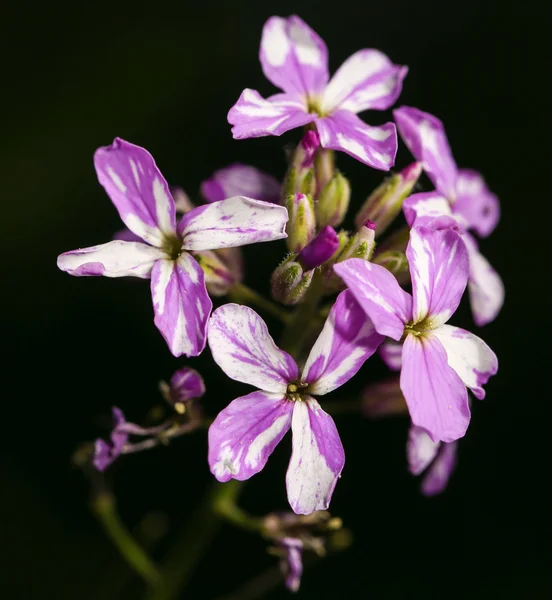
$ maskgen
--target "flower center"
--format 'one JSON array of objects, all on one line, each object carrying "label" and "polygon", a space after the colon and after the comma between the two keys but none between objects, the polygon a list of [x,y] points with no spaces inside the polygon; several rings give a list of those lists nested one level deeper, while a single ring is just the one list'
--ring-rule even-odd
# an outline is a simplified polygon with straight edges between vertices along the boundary
[{"label": "flower center", "polygon": [[322,103],[321,98],[308,96],[306,99],[307,113],[314,114],[320,117],[324,117],[328,115],[328,112],[324,112],[322,108]]},{"label": "flower center", "polygon": [[291,401],[301,401],[302,399],[303,392],[308,385],[308,383],[299,381],[293,381],[288,384],[286,394],[287,399]]},{"label": "flower center", "polygon": [[177,260],[182,252],[182,239],[176,235],[165,235],[163,240],[162,249],[172,260]]},{"label": "flower center", "polygon": [[418,337],[422,336],[430,331],[436,327],[431,318],[426,318],[416,323],[407,323],[404,328],[403,336],[401,337],[403,342],[408,334]]}]

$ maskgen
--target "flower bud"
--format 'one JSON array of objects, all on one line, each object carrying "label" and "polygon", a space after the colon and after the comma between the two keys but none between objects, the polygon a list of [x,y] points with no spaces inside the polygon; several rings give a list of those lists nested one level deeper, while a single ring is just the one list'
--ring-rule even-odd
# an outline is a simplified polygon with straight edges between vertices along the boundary
[{"label": "flower bud", "polygon": [[375,256],[372,262],[385,268],[395,275],[408,271],[408,261],[405,254],[400,251],[387,251]]},{"label": "flower bud", "polygon": [[371,259],[375,246],[375,239],[376,229],[375,224],[371,221],[367,221],[354,236],[352,236],[339,255],[336,262],[341,262],[350,258],[360,258],[368,261]]},{"label": "flower bud", "polygon": [[400,173],[392,175],[383,182],[367,199],[355,217],[355,224],[359,227],[368,219],[372,220],[376,225],[378,236],[382,233],[396,217],[401,210],[403,201],[411,192],[414,186],[417,182],[422,171],[422,163],[416,162],[403,169]]},{"label": "flower bud", "polygon": [[303,267],[295,260],[296,256],[292,254],[280,265],[274,271],[271,278],[271,286],[272,296],[275,300],[287,305],[293,305],[298,303],[303,297],[310,285],[315,270],[304,272]]},{"label": "flower bud", "polygon": [[296,259],[298,263],[302,265],[304,271],[309,271],[321,265],[331,258],[337,252],[339,245],[339,239],[337,234],[332,227],[328,226],[323,229],[318,234],[299,254]]},{"label": "flower bud", "polygon": [[321,227],[328,225],[335,227],[339,225],[343,220],[348,209],[350,197],[350,185],[347,179],[338,171],[322,190],[318,197],[316,205],[316,213],[318,225]]},{"label": "flower bud", "polygon": [[232,273],[230,269],[228,268],[214,251],[204,251],[194,254],[194,256],[204,272],[205,282],[209,294],[215,296],[221,296],[225,295],[236,281],[236,277]]},{"label": "flower bud", "polygon": [[310,129],[303,137],[292,158],[290,166],[284,182],[283,192],[285,198],[290,195],[299,193],[315,195],[316,187],[316,182],[314,168],[314,158],[320,145],[318,133]]},{"label": "flower bud", "polygon": [[312,196],[305,194],[300,193],[291,195],[286,198],[286,207],[288,211],[289,218],[286,227],[287,236],[286,241],[288,248],[291,252],[298,253],[312,240],[315,235],[315,230],[316,224]]},{"label": "flower bud", "polygon": [[316,155],[315,160],[316,186],[318,191],[323,190],[335,175],[335,163],[333,150],[320,148]]}]

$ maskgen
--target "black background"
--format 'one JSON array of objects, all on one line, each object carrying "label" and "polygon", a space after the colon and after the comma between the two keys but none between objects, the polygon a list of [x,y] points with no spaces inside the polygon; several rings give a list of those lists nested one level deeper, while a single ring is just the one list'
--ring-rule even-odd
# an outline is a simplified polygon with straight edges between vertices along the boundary
[{"label": "black background", "polygon": [[[213,414],[246,388],[227,380],[205,354],[191,362],[172,358],[153,324],[148,283],[143,281],[69,277],[55,269],[57,253],[107,241],[121,223],[96,179],[92,163],[93,150],[119,136],[150,149],[166,178],[192,194],[213,170],[237,160],[283,175],[285,146],[299,138],[296,131],[279,138],[233,141],[225,115],[245,86],[272,94],[257,59],[262,24],[272,14],[300,14],[328,43],[332,72],[354,51],[375,46],[410,69],[399,103],[416,106],[442,117],[459,166],[480,169],[502,202],[503,218],[496,232],[480,246],[506,282],[506,303],[500,317],[480,333],[500,357],[500,372],[487,386],[487,400],[474,404],[472,425],[461,445],[459,467],[445,495],[429,500],[418,495],[418,483],[406,472],[404,450],[408,423],[402,419],[373,423],[348,415],[337,419],[348,461],[330,507],[355,534],[352,548],[306,571],[300,597],[417,598],[548,598],[552,592],[550,499],[548,347],[550,203],[549,109],[546,16],[536,2],[479,1],[299,2],[168,3],[102,2],[23,3],[3,9],[3,112],[1,139],[3,302],[2,492],[0,496],[1,599],[91,599],[141,598],[141,585],[129,572],[87,509],[88,489],[81,473],[70,466],[70,455],[78,443],[103,434],[102,425],[112,403],[120,405],[132,420],[141,420],[158,399],[157,382],[185,363],[195,365],[207,378],[206,410]],[[155,554],[159,558],[209,483],[204,435],[197,434],[165,448],[126,459],[109,474],[125,521],[135,528],[146,514],[169,527]],[[261,540],[225,526],[195,575],[186,598],[215,598],[236,588],[274,563]],[[284,474],[290,448],[288,439],[247,489],[242,505],[257,514],[286,508]],[[266,292],[269,275],[284,251],[277,242],[249,249],[246,283]],[[381,175],[342,155],[338,165],[352,181],[354,207],[380,182]],[[376,358],[356,378],[361,383],[383,372]],[[463,309],[453,323],[472,328],[470,312]],[[370,123],[382,123],[389,115],[365,113]],[[278,587],[267,598],[285,598],[288,592]],[[410,156],[402,149],[396,165],[405,166]]]}]

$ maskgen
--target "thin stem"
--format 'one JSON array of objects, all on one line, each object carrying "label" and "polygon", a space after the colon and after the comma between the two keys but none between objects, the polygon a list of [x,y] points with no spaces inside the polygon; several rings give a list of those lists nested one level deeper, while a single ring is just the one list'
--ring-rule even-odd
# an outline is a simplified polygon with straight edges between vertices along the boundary
[{"label": "thin stem", "polygon": [[243,304],[250,304],[262,309],[266,312],[286,323],[290,320],[290,314],[284,309],[278,305],[242,283],[235,283],[229,292],[229,297],[232,301]]},{"label": "thin stem", "polygon": [[193,421],[164,431],[156,437],[149,438],[140,442],[126,444],[123,449],[122,454],[129,454],[153,448],[160,445],[166,445],[170,440],[194,431],[204,427],[203,422],[197,421]]},{"label": "thin stem", "polygon": [[106,533],[118,549],[125,559],[132,567],[149,585],[154,586],[159,580],[160,574],[156,565],[141,547],[121,520],[116,510],[114,498],[111,494],[104,492],[99,494],[92,500],[91,507],[94,513],[100,522]]}]

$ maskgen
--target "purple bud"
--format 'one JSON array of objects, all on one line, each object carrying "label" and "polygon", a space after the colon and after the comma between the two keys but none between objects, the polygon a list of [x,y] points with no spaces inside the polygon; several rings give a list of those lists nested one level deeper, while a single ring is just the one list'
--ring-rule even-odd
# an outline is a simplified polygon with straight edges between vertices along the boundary
[{"label": "purple bud", "polygon": [[339,238],[334,229],[330,226],[325,226],[318,234],[298,255],[297,260],[303,267],[304,271],[309,271],[323,264],[333,256],[339,247]]},{"label": "purple bud", "polygon": [[301,141],[301,147],[303,151],[303,154],[300,166],[302,168],[309,168],[313,167],[315,155],[320,145],[320,139],[318,133],[312,129],[306,132]]},{"label": "purple bud", "polygon": [[110,435],[110,443],[100,439],[95,440],[93,463],[97,470],[103,471],[115,461],[120,455],[124,447],[128,440],[129,433],[124,430],[127,423],[122,410],[117,407],[112,408],[113,429]]},{"label": "purple bud", "polygon": [[285,578],[286,586],[291,592],[297,592],[300,586],[303,569],[302,558],[303,544],[300,539],[287,537],[280,540],[280,544],[285,553],[281,563],[281,568]]},{"label": "purple bud", "polygon": [[191,400],[199,398],[203,396],[205,392],[205,385],[202,376],[194,369],[189,367],[185,367],[176,371],[171,378],[170,383],[170,395],[171,399],[174,404],[181,403],[185,403]]}]

